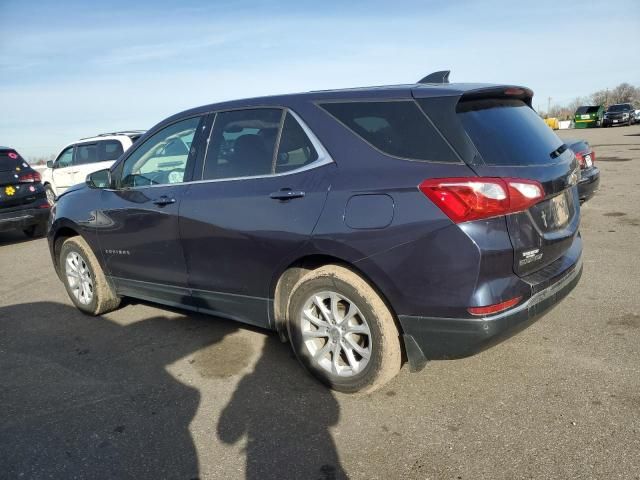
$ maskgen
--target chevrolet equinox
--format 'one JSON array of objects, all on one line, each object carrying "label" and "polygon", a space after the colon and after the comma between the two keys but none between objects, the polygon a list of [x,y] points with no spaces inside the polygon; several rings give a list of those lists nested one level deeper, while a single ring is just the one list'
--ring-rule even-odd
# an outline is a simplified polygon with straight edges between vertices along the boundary
[{"label": "chevrolet equinox", "polygon": [[334,389],[346,392],[370,392],[394,377],[405,360],[413,372],[422,369],[428,360],[460,358],[479,352],[525,328],[565,297],[576,285],[582,272],[577,160],[571,150],[551,131],[531,108],[532,90],[519,86],[449,83],[442,71],[415,84],[312,92],[225,102],[196,108],[168,117],[145,134],[108,169],[95,172],[60,196],[52,210],[48,239],[55,268],[76,308],[95,316],[114,309],[127,296],[218,316],[277,331],[281,338],[290,342],[298,359],[309,372]]}]

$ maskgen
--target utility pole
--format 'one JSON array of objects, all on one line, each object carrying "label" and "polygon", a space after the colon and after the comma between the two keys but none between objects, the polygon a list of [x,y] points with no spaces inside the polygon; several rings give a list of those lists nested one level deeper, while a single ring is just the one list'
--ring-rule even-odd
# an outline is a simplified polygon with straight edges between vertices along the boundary
[{"label": "utility pole", "polygon": [[550,107],[552,98],[550,97],[548,97],[548,102],[547,113],[547,117],[549,117],[550,111]]}]

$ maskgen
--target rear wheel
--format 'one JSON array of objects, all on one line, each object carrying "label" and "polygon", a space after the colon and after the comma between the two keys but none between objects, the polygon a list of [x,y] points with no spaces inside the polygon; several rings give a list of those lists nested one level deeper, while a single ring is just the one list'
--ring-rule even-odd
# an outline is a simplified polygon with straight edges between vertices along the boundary
[{"label": "rear wheel", "polygon": [[120,299],[108,282],[94,254],[86,242],[82,237],[77,236],[66,239],[62,245],[58,259],[60,271],[67,293],[77,308],[85,313],[92,315],[102,314],[117,308],[120,303]]},{"label": "rear wheel", "polygon": [[391,313],[380,297],[366,281],[347,268],[336,265],[328,265],[309,272],[296,284],[290,297],[288,315],[288,331],[295,354],[306,369],[319,380],[336,390],[349,393],[360,392],[370,392],[382,386],[397,374],[401,366],[401,351],[398,330]]}]

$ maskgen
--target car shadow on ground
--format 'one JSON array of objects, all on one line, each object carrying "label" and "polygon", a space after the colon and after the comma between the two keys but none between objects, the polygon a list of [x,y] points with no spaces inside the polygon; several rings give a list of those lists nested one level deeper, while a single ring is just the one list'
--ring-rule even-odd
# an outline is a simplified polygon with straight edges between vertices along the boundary
[{"label": "car shadow on ground", "polygon": [[[226,337],[243,327],[235,323],[201,315],[157,316],[122,325],[105,317],[88,317],[69,306],[50,301],[0,307],[0,455],[3,473],[8,478],[166,478],[193,479],[201,476],[197,452],[189,428],[201,400],[200,390],[168,373],[168,366],[197,352],[224,347]],[[329,429],[339,419],[339,407],[331,392],[308,377],[291,356],[289,348],[272,335],[266,340],[259,359],[252,370],[241,379],[228,404],[213,407],[222,413],[220,418],[206,419],[217,436],[199,447],[206,449],[216,441],[234,445],[246,438],[246,478],[345,478]]]},{"label": "car shadow on ground", "polygon": [[32,241],[39,239],[37,238],[32,238],[27,236],[20,231],[2,231],[0,234],[0,247],[7,245],[17,244]]}]

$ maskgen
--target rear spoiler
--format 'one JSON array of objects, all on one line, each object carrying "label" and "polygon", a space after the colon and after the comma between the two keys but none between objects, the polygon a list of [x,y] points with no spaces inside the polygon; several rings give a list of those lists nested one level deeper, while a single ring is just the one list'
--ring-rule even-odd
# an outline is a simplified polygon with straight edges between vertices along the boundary
[{"label": "rear spoiler", "polygon": [[462,102],[485,99],[516,99],[521,100],[526,103],[529,107],[532,107],[532,103],[533,91],[528,88],[520,86],[505,85],[505,86],[488,87],[470,91],[463,93],[459,101]]}]

